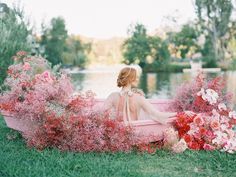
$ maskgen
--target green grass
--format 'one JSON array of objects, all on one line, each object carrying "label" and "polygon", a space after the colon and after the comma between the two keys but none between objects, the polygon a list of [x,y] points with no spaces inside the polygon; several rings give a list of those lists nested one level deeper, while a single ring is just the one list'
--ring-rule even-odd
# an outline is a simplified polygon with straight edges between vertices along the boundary
[{"label": "green grass", "polygon": [[232,177],[236,175],[236,155],[218,152],[199,152],[187,151],[182,154],[175,154],[165,151],[157,151],[154,155],[146,154],[142,154],[134,152],[126,154],[127,153],[117,153],[113,154],[109,153],[83,153],[61,152],[55,149],[51,150],[49,149],[42,151],[27,148],[23,140],[19,134],[7,128],[3,119],[1,117],[0,122],[0,176],[3,177],[42,177],[46,176],[51,177],[76,177],[83,176],[87,177],[102,176],[102,177],[109,176],[132,176],[136,177],[143,176],[156,176],[175,177],[179,176],[183,177],[198,176],[217,176]]}]

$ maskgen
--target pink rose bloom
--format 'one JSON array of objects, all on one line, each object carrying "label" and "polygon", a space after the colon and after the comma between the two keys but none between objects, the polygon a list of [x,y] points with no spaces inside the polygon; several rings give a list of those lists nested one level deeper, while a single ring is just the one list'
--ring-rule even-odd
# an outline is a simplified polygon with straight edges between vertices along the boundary
[{"label": "pink rose bloom", "polygon": [[194,118],[193,122],[197,125],[200,126],[201,126],[205,123],[204,122],[203,118],[198,115]]},{"label": "pink rose bloom", "polygon": [[213,120],[210,124],[210,127],[214,130],[218,130],[220,127],[220,123],[217,121]]},{"label": "pink rose bloom", "polygon": [[215,147],[209,144],[207,144],[205,143],[203,147],[204,150],[215,150]]},{"label": "pink rose bloom", "polygon": [[208,130],[207,130],[205,134],[207,138],[212,139],[215,137],[214,133],[212,131]]},{"label": "pink rose bloom", "polygon": [[27,71],[28,70],[31,68],[30,64],[27,62],[25,62],[23,66],[23,70]]},{"label": "pink rose bloom", "polygon": [[178,143],[174,144],[174,146],[172,148],[173,152],[177,153],[181,153],[185,151],[188,147],[187,144],[184,139],[181,139]]}]

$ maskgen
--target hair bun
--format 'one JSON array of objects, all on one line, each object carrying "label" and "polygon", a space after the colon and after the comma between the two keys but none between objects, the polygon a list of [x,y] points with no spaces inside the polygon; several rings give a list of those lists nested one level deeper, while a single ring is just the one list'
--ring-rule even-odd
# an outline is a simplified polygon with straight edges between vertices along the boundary
[{"label": "hair bun", "polygon": [[136,80],[136,70],[134,68],[128,67],[126,67],[121,70],[117,79],[117,85],[118,87],[122,87],[126,86]]}]

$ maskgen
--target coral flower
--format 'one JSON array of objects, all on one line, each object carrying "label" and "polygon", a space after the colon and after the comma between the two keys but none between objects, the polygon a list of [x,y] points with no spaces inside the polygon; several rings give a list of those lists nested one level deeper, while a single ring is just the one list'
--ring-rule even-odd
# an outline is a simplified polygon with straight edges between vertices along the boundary
[{"label": "coral flower", "polygon": [[196,125],[200,126],[204,124],[204,122],[203,118],[198,115],[198,116],[195,117],[193,121]]},{"label": "coral flower", "polygon": [[214,120],[214,122],[213,120],[210,124],[210,127],[214,130],[218,130],[220,127],[220,123],[219,122]]}]

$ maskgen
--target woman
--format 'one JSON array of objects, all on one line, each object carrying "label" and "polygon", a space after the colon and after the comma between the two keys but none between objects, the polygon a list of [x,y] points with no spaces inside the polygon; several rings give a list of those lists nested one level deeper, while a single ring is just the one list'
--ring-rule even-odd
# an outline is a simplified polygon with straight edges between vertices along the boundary
[{"label": "woman", "polygon": [[[139,91],[132,88],[137,86],[138,82],[137,72],[134,68],[130,67],[126,67],[121,70],[117,79],[117,86],[122,88],[120,92],[114,92],[109,95],[105,102],[105,108],[108,110],[115,110],[115,118],[125,121],[133,121],[138,120],[140,115],[140,111],[143,110],[148,116],[150,118],[163,124],[165,124],[170,123],[174,121],[177,113],[175,112],[160,112],[153,107],[145,98],[143,94]],[[185,112],[188,114],[193,114],[190,112]]]}]

